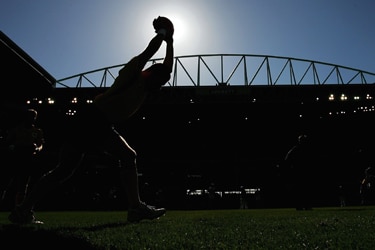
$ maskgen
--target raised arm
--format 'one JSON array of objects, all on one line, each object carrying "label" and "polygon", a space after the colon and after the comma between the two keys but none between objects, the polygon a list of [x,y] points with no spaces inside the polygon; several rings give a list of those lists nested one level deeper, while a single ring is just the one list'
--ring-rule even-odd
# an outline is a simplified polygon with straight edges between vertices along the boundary
[{"label": "raised arm", "polygon": [[145,65],[154,55],[159,49],[164,39],[164,35],[162,34],[156,34],[151,40],[145,50],[138,55],[141,69],[145,66]]},{"label": "raised arm", "polygon": [[140,66],[143,68],[145,65],[159,49],[164,39],[167,44],[166,52],[166,56],[164,60],[164,64],[170,68],[170,72],[172,71],[173,59],[173,38],[174,28],[173,24],[169,19],[165,17],[159,16],[158,18],[154,19],[153,24],[154,29],[157,34],[150,42],[146,49],[138,56],[140,60]]},{"label": "raised arm", "polygon": [[169,72],[172,72],[173,66],[174,55],[173,38],[166,40],[166,54],[164,59],[163,64],[167,66],[169,70]]}]

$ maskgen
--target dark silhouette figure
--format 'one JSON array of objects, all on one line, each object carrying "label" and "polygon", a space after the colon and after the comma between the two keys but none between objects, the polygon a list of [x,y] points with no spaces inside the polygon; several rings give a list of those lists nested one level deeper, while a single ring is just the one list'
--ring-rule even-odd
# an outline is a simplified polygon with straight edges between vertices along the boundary
[{"label": "dark silhouette figure", "polygon": [[2,201],[4,201],[8,191],[12,187],[14,191],[14,205],[17,206],[22,202],[27,191],[32,178],[39,170],[37,159],[41,150],[43,149],[44,142],[44,137],[43,130],[36,126],[37,115],[38,115],[37,111],[33,109],[26,109],[22,114],[21,120],[16,126],[9,129],[8,130],[5,137],[6,155],[7,166],[2,174],[1,182],[2,192]]},{"label": "dark silhouette figure", "polygon": [[240,186],[240,209],[248,209],[248,196],[245,188],[243,187],[245,186]]},{"label": "dark silhouette figure", "polygon": [[[172,72],[174,55],[173,44],[173,23],[165,17],[159,17],[153,21],[156,34],[151,40],[145,50],[133,58],[120,70],[119,74],[110,88],[94,98],[93,104],[88,104],[74,116],[68,132],[64,137],[65,141],[61,148],[59,155],[59,161],[56,167],[44,175],[27,196],[22,204],[12,211],[8,219],[14,223],[37,223],[33,210],[36,203],[43,198],[46,194],[71,177],[82,164],[86,152],[105,152],[121,162],[119,176],[124,187],[128,202],[128,222],[138,222],[144,219],[155,219],[165,214],[166,210],[147,205],[140,199],[138,181],[138,174],[136,160],[137,155],[135,151],[115,127],[122,124],[135,114],[142,105],[147,96],[151,93],[157,93],[168,81]],[[166,52],[163,63],[156,63],[145,69],[145,65],[159,49],[165,40],[166,44]]]},{"label": "dark silhouette figure", "polygon": [[211,182],[208,188],[208,195],[209,209],[215,209],[217,208],[216,204],[217,206],[217,198],[216,187],[214,182]]},{"label": "dark silhouette figure", "polygon": [[284,163],[286,167],[288,176],[286,177],[287,184],[290,188],[290,194],[294,205],[297,210],[312,210],[313,192],[313,188],[315,180],[315,174],[314,167],[315,169],[314,158],[315,156],[307,135],[303,134],[298,137],[297,144],[292,147],[286,154]]},{"label": "dark silhouette figure", "polygon": [[362,181],[360,187],[360,191],[361,205],[374,205],[375,203],[375,170],[373,167],[369,167],[365,169],[365,176]]},{"label": "dark silhouette figure", "polygon": [[346,195],[347,197],[346,191],[344,187],[345,186],[339,185],[338,188],[338,193],[339,197],[340,207],[345,207],[346,205]]}]

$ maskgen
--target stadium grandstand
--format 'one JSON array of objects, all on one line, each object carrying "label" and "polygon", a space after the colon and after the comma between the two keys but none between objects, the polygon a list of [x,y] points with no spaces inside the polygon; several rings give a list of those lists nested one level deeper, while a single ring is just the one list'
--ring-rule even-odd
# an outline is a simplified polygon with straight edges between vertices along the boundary
[{"label": "stadium grandstand", "polygon": [[[283,179],[279,174],[286,153],[295,143],[299,134],[308,134],[318,151],[316,171],[321,174],[321,179],[316,180],[316,191],[321,198],[316,206],[339,206],[339,186],[344,187],[347,195],[347,204],[359,204],[359,183],[363,176],[364,169],[374,163],[374,147],[375,73],[368,72],[343,66],[303,59],[262,55],[216,54],[176,57],[171,80],[162,88],[160,93],[149,97],[139,112],[125,124],[118,125],[138,153],[138,161],[144,195],[156,202],[170,208],[203,208],[208,204],[204,200],[213,184],[218,201],[217,208],[239,208],[240,187],[244,187],[248,195],[249,207],[279,207],[291,205],[283,199]],[[47,140],[43,157],[47,169],[54,166],[61,133],[65,123],[85,105],[90,105],[94,96],[110,86],[122,65],[116,65],[56,80],[3,33],[0,33],[1,49],[5,67],[1,68],[2,117],[1,128],[3,134],[11,124],[15,110],[26,106],[38,110],[39,125],[44,129]],[[110,204],[114,207],[120,206],[118,199],[121,195],[116,184],[110,183],[106,175],[113,175],[116,163],[97,153],[88,155],[86,162],[87,168],[80,178],[69,180],[61,194],[65,199],[64,203],[58,200],[54,203],[58,209],[84,209],[103,208]],[[152,64],[162,59],[153,59],[148,63]]]}]

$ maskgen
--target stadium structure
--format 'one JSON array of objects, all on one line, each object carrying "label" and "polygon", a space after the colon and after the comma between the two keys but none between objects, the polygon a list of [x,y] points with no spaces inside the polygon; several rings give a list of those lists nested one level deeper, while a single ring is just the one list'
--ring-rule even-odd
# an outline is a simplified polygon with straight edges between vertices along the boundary
[{"label": "stadium structure", "polygon": [[[339,187],[344,187],[348,204],[359,204],[359,185],[366,168],[374,164],[374,119],[375,73],[333,64],[302,59],[267,55],[229,54],[175,56],[172,77],[158,94],[151,95],[138,113],[125,124],[117,125],[137,152],[142,192],[146,198],[170,208],[204,208],[213,204],[208,199],[210,190],[214,190],[216,208],[239,208],[240,188],[247,190],[248,207],[275,207],[290,206],[283,198],[285,193],[282,169],[284,158],[287,152],[296,142],[299,134],[307,134],[315,145],[318,162],[316,170],[321,178],[316,180],[316,191],[320,198],[316,206],[339,206]],[[123,64],[95,70],[57,80],[47,72],[5,35],[1,33],[1,53],[6,64],[2,69],[2,115],[1,129],[2,135],[12,125],[19,109],[27,107],[38,109],[38,125],[43,128],[47,140],[41,163],[46,169],[54,167],[61,135],[65,125],[84,105],[91,105],[93,97],[110,86]],[[117,165],[100,151],[87,155],[85,170],[66,184],[59,192],[66,199],[63,203],[67,209],[79,205],[83,208],[105,207],[109,204],[116,205],[121,194],[112,179]],[[151,59],[150,65],[163,59]]]}]

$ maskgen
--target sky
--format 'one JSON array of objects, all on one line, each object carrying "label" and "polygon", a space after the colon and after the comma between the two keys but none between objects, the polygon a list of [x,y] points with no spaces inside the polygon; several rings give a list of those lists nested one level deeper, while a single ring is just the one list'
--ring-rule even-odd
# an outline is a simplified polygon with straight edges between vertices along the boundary
[{"label": "sky", "polygon": [[[57,80],[89,71],[125,63],[144,49],[155,34],[152,25],[153,19],[159,16],[169,17],[175,25],[174,46],[176,56],[208,54],[245,54],[266,55],[297,58],[330,63],[375,73],[375,34],[374,30],[375,16],[373,12],[375,8],[375,0],[184,0],[140,0],[134,1],[110,0],[0,0],[0,30],[11,39]],[[163,57],[165,50],[161,49],[153,58]]]}]

